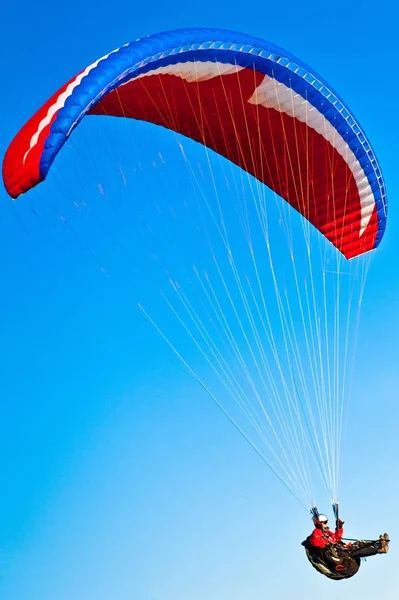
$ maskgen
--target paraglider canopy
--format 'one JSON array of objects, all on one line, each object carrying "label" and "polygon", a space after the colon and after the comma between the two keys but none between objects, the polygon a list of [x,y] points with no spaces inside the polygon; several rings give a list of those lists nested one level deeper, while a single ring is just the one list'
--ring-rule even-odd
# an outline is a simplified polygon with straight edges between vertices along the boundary
[{"label": "paraglider canopy", "polygon": [[380,169],[372,149],[356,120],[336,93],[313,70],[287,52],[263,40],[239,33],[215,29],[189,29],[158,34],[123,46],[89,66],[63,86],[26,124],[9,147],[3,163],[3,176],[7,192],[14,198],[44,180],[56,156],[73,130],[85,115],[93,114],[133,118],[151,122],[173,130],[197,141],[221,154],[264,183],[287,201],[317,228],[348,258],[370,251],[380,243],[385,227],[386,209],[385,190]]}]

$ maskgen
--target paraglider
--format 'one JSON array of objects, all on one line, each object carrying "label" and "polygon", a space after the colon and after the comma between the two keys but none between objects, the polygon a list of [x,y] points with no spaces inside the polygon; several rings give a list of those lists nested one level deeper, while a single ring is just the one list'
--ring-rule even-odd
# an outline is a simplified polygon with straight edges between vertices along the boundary
[{"label": "paraglider", "polygon": [[[216,210],[204,199],[211,223],[202,238],[216,236],[209,244],[214,279],[207,270],[202,277],[194,266],[195,296],[201,308],[197,312],[186,295],[170,276],[169,281],[182,306],[191,328],[171,305],[171,309],[222,383],[225,397],[232,398],[254,429],[260,443],[252,443],[242,427],[205,383],[200,384],[297,500],[308,507],[313,496],[309,483],[314,468],[332,498],[337,497],[339,459],[345,398],[348,394],[351,319],[360,308],[367,268],[355,268],[355,278],[342,280],[342,261],[361,257],[378,247],[385,231],[387,212],[385,183],[375,153],[354,115],[326,81],[302,61],[273,44],[245,34],[215,29],[190,29],[153,35],[127,44],[91,64],[59,89],[32,117],[11,142],[3,161],[4,186],[13,199],[45,181],[59,152],[85,116],[118,117],[148,122],[190,139],[226,159],[284,200],[281,221],[287,209],[301,217],[302,252],[295,252],[292,231],[287,236],[288,269],[283,268],[283,293],[280,289],[272,256],[275,252],[284,264],[284,248],[271,242],[263,192],[240,210],[238,222],[244,231],[244,243],[237,253],[242,266],[245,254],[249,259],[241,273],[227,231],[234,205],[217,197]],[[314,510],[314,531],[303,545],[313,566],[332,579],[348,578],[358,571],[361,557],[388,551],[388,535],[372,542],[355,541],[352,545],[343,544],[343,522],[336,517],[336,532],[329,531],[327,519]],[[143,311],[197,380],[202,381],[147,313]],[[287,292],[287,271],[292,268],[294,294]],[[311,253],[313,234],[317,234],[316,260]],[[316,272],[321,274],[320,287],[315,284]],[[263,442],[270,455],[258,449]],[[237,226],[231,239],[238,240]],[[212,333],[203,323],[212,323]],[[353,329],[356,336],[358,312]],[[307,275],[297,272],[307,267]],[[200,319],[202,309],[207,319]]]},{"label": "paraglider", "polygon": [[305,548],[307,556],[314,568],[327,577],[338,580],[350,578],[358,572],[361,563],[361,559],[378,554],[384,554],[388,552],[390,539],[387,533],[380,535],[378,540],[355,540],[346,544],[343,539],[344,532],[343,528],[344,522],[338,517],[338,504],[333,505],[336,516],[335,531],[329,529],[327,516],[318,512],[316,507],[312,507],[312,513],[314,528],[312,533],[302,544]]}]

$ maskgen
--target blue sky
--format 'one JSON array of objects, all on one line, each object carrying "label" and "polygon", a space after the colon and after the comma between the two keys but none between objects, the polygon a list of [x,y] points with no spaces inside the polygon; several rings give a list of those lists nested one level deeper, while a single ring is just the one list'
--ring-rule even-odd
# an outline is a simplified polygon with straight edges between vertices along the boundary
[{"label": "blue sky", "polygon": [[[298,4],[255,3],[243,13],[241,4],[203,2],[200,7],[177,1],[172,7],[159,1],[150,6],[121,2],[110,5],[85,1],[59,5],[21,1],[7,5],[2,20],[3,79],[6,91],[0,98],[2,119],[1,154],[18,129],[39,105],[76,72],[116,47],[150,33],[183,27],[211,26],[248,32],[286,48],[319,71],[347,101],[370,137],[383,169],[388,190],[389,218],[387,233],[371,265],[362,314],[356,375],[344,452],[340,499],[349,537],[372,537],[387,529],[394,541],[389,555],[369,560],[355,579],[335,585],[309,568],[300,545],[311,524],[305,512],[277,481],[177,361],[130,300],[131,296],[102,274],[95,261],[75,239],[54,227],[50,208],[39,225],[24,209],[24,203],[12,207],[29,232],[25,234],[14,217],[4,191],[0,199],[1,296],[0,443],[2,493],[0,497],[0,590],[4,600],[28,599],[197,600],[256,600],[275,596],[299,599],[333,598],[338,590],[342,598],[374,598],[377,593],[395,599],[395,558],[398,443],[398,318],[399,288],[396,192],[396,148],[397,126],[393,113],[398,83],[391,77],[397,59],[395,15],[389,2],[372,3],[338,2],[332,8],[313,2]],[[164,194],[165,174],[157,178],[146,166],[155,147],[154,132],[139,131],[153,144],[143,158],[144,170],[137,179],[137,194]],[[97,248],[95,234],[86,238],[97,256],[107,256],[107,242]],[[114,273],[127,273],[127,263],[120,268],[110,260]],[[175,177],[169,193],[178,194],[180,182]],[[37,195],[42,207],[48,196]]]}]

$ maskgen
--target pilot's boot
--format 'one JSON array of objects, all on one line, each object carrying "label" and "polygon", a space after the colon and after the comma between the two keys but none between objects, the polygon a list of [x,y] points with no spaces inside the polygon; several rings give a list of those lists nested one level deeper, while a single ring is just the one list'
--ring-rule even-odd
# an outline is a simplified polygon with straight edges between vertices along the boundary
[{"label": "pilot's boot", "polygon": [[389,549],[389,544],[390,540],[388,534],[386,533],[382,535],[380,535],[378,543],[377,552],[380,553],[387,553]]}]

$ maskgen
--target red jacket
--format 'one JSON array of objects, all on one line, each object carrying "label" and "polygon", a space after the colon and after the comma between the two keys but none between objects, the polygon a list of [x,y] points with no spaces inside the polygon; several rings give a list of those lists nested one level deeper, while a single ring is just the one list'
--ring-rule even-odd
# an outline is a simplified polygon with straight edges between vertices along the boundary
[{"label": "red jacket", "polygon": [[336,529],[335,533],[328,529],[324,531],[316,527],[309,538],[309,543],[313,546],[321,548],[324,548],[330,544],[334,544],[340,542],[343,536],[343,528]]}]

